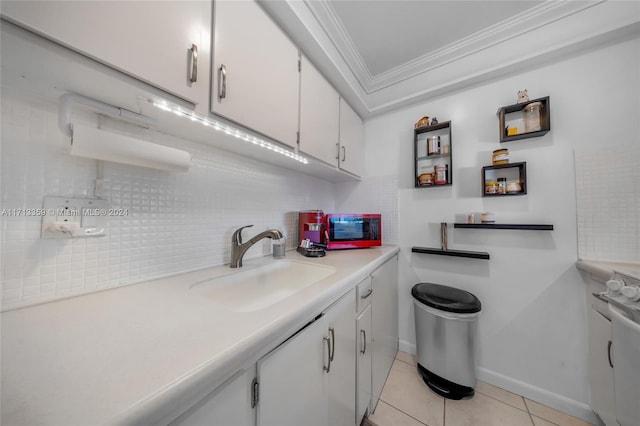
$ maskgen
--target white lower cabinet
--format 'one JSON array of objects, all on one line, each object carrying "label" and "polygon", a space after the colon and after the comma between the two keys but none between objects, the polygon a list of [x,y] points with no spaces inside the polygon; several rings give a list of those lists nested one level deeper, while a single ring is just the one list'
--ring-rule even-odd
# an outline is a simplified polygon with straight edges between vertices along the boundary
[{"label": "white lower cabinet", "polygon": [[170,424],[184,426],[208,424],[214,426],[357,426],[368,412],[373,412],[397,351],[398,339],[397,254],[366,277],[312,321],[249,367],[237,373]]},{"label": "white lower cabinet", "polygon": [[353,425],[356,407],[355,403],[356,385],[356,349],[355,338],[356,325],[354,321],[355,315],[355,290],[352,289],[328,309],[326,313],[331,341],[331,360],[329,376],[329,385],[328,406],[329,414],[328,418],[330,426],[342,426]]},{"label": "white lower cabinet", "polygon": [[304,424],[312,426],[328,426],[328,413],[326,400],[328,392],[328,376],[326,370],[329,366],[330,346],[326,316],[321,316],[277,348],[259,360],[257,364],[258,373],[259,393],[257,409],[257,424],[261,426],[292,426]]},{"label": "white lower cabinet", "polygon": [[372,273],[372,287],[373,291],[371,303],[372,313],[372,399],[371,412],[374,412],[383,387],[398,350],[399,333],[398,322],[398,257],[397,254]]},{"label": "white lower cabinet", "polygon": [[588,351],[590,395],[591,408],[607,426],[618,425],[615,413],[616,408],[612,340],[612,326],[607,303],[593,296],[594,293],[600,293],[606,291],[605,283],[590,277],[586,292],[588,312],[587,324],[588,328]]},{"label": "white lower cabinet", "polygon": [[371,403],[372,389],[372,341],[371,324],[372,316],[371,305],[368,305],[359,315],[356,321],[358,333],[357,348],[358,348],[356,372],[357,380],[356,405],[356,424],[359,425],[362,419],[368,412],[369,407]]},{"label": "white lower cabinet", "polygon": [[238,372],[171,423],[172,426],[199,426],[203,425],[220,426],[249,426],[255,424],[255,412],[252,406],[252,382],[255,376],[255,364],[252,367]]},{"label": "white lower cabinet", "polygon": [[353,425],[355,414],[355,344],[354,322],[355,302],[354,290],[351,290],[315,320],[274,350],[257,362],[259,394],[257,408],[257,425],[262,426],[289,426],[305,425],[332,426]]}]

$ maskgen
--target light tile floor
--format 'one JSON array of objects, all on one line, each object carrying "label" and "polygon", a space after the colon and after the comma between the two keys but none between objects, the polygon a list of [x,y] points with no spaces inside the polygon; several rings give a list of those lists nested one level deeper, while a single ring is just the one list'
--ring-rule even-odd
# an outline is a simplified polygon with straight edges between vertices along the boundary
[{"label": "light tile floor", "polygon": [[480,381],[477,382],[474,398],[457,401],[443,398],[429,389],[416,370],[416,357],[403,352],[399,352],[388,377],[375,413],[367,419],[376,426],[530,426],[547,426],[551,425],[568,426],[586,426],[591,424],[507,391]]}]

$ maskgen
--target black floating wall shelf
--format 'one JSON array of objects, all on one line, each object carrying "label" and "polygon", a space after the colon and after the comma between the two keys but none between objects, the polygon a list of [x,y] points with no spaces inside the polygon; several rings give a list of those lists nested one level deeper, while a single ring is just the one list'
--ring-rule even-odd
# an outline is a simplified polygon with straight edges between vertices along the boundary
[{"label": "black floating wall shelf", "polygon": [[460,228],[483,229],[495,229],[518,230],[550,231],[554,230],[554,225],[544,224],[506,224],[484,223],[477,224],[459,223],[454,223],[454,228]]},{"label": "black floating wall shelf", "polygon": [[412,252],[417,253],[429,254],[446,256],[459,257],[490,260],[490,256],[489,253],[483,252],[468,251],[458,250],[444,250],[436,248],[418,247],[412,247]]}]

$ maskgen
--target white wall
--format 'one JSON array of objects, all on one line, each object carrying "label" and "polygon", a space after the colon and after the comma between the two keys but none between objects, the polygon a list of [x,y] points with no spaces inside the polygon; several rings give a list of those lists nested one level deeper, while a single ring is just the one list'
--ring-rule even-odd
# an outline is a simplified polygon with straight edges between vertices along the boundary
[{"label": "white wall", "polygon": [[[576,230],[576,189],[574,173],[574,147],[597,146],[605,150],[611,145],[638,144],[639,124],[639,39],[609,44],[488,83],[372,119],[366,122],[367,176],[398,176],[398,242],[401,248],[400,277],[400,327],[401,349],[415,352],[415,336],[410,288],[417,282],[436,282],[469,290],[481,299],[483,306],[478,338],[478,362],[480,378],[584,418],[593,419],[588,403],[586,320],[583,282],[576,268],[578,238]],[[452,121],[452,141],[454,185],[450,187],[415,189],[413,163],[413,124],[424,115]],[[515,103],[517,91],[527,88],[531,98],[550,96],[551,131],[543,137],[499,144],[496,112],[499,107]],[[490,252],[491,261],[411,254],[411,246],[439,247],[439,223],[459,221],[467,212],[493,211],[499,222],[554,224],[552,232],[496,230],[449,229],[449,248]],[[481,198],[481,166],[490,165],[492,150],[508,147],[511,162],[527,161],[528,194],[520,197]]]},{"label": "white wall", "polygon": [[[46,240],[40,238],[40,217],[1,215],[2,308],[6,309],[105,289],[175,273],[228,263],[230,259],[230,242],[233,231],[240,226],[254,224],[253,228],[244,231],[245,239],[265,229],[280,228],[288,237],[287,248],[295,248],[297,240],[297,210],[315,209],[334,210],[334,187],[329,182],[248,159],[204,145],[105,119],[103,128],[189,151],[194,157],[194,166],[187,173],[172,173],[104,162],[105,194],[111,206],[127,209],[129,214],[121,218],[109,218],[106,238]],[[61,134],[57,126],[57,103],[2,85],[1,170],[2,209],[39,209],[44,195],[92,197],[98,161],[69,156],[69,140]],[[270,239],[248,251],[246,258],[270,254]],[[97,126],[96,114],[74,113],[74,119]]]}]

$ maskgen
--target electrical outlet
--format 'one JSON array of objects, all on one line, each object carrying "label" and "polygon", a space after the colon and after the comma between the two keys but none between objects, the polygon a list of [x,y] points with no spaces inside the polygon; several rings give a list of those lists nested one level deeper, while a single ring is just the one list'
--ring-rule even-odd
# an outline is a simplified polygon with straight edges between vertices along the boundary
[{"label": "electrical outlet", "polygon": [[42,217],[42,222],[41,237],[47,239],[58,239],[88,237],[96,237],[106,235],[105,229],[108,212],[108,200],[84,198],[56,197],[46,196],[43,200],[43,209],[45,214]]}]

